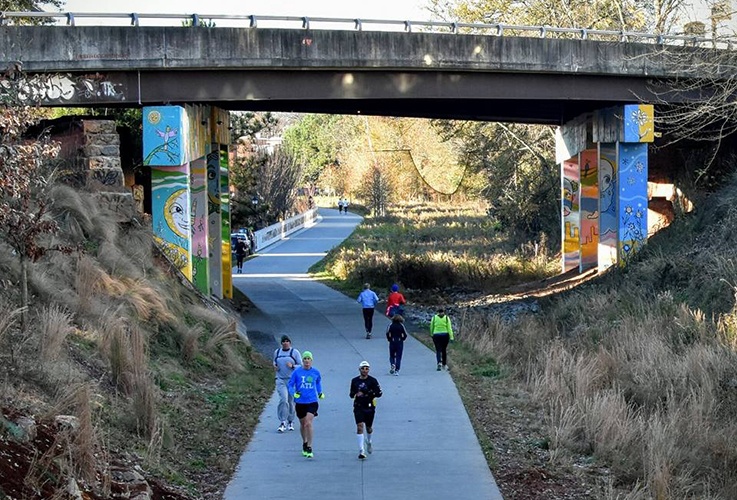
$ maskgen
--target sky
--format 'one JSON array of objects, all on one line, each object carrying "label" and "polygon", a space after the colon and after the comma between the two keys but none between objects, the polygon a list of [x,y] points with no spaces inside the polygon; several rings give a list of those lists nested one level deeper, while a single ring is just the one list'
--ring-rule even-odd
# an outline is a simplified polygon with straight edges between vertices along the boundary
[{"label": "sky", "polygon": [[[430,14],[422,8],[426,3],[422,0],[273,0],[254,2],[239,0],[211,0],[207,2],[188,0],[129,0],[122,2],[107,0],[66,0],[64,11],[72,12],[153,13],[198,14],[205,19],[207,14],[296,16],[318,17],[424,21],[430,19]],[[224,21],[215,21],[218,26],[230,25]],[[150,24],[164,24],[160,19]],[[81,20],[76,24],[83,24]]]}]

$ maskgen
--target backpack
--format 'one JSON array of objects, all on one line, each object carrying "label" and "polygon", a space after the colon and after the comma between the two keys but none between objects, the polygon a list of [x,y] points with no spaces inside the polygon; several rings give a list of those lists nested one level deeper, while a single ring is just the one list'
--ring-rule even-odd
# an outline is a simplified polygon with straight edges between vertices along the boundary
[{"label": "backpack", "polygon": [[[291,357],[295,363],[295,364],[299,364],[296,358],[293,354],[294,348],[290,348],[289,355],[289,357]],[[276,365],[278,357],[282,357],[284,356],[279,356],[279,353],[284,351],[282,349],[278,349],[275,353],[274,362]]]}]

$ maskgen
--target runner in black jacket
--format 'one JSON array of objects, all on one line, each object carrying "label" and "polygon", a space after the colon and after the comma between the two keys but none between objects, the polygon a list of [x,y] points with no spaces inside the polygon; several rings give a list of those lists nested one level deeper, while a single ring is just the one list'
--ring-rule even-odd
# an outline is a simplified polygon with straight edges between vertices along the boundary
[{"label": "runner in black jacket", "polygon": [[365,459],[366,455],[364,451],[364,426],[367,434],[365,438],[366,450],[368,453],[372,453],[372,443],[373,423],[375,415],[376,398],[382,397],[382,392],[378,381],[373,377],[369,376],[370,364],[366,361],[362,361],[359,365],[359,376],[352,379],[349,396],[354,400],[354,416],[357,428],[357,435],[359,447],[358,459]]},{"label": "runner in black jacket", "polygon": [[389,344],[390,374],[398,376],[400,371],[403,352],[404,342],[407,338],[407,332],[403,324],[404,318],[399,314],[395,314],[392,319],[392,323],[387,327],[386,337]]}]

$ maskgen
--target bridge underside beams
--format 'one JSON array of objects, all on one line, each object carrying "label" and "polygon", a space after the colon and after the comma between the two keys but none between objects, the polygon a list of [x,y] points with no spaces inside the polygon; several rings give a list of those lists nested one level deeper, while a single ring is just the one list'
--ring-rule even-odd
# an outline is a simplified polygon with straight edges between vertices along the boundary
[{"label": "bridge underside beams", "polygon": [[648,143],[653,140],[653,108],[648,105],[627,105],[598,111],[592,115],[575,120],[558,130],[555,153],[561,165],[562,257],[562,272],[577,268],[581,271],[598,266],[601,271],[617,263],[622,265],[644,245],[647,239],[648,179]]},{"label": "bridge underside beams", "polygon": [[642,99],[655,96],[648,80],[625,76],[617,78],[589,75],[516,73],[372,71],[293,70],[199,70],[193,71],[156,71],[39,75],[43,82],[36,82],[43,106],[136,106],[193,103],[207,104],[230,110],[279,111],[448,118],[561,125],[581,114],[631,101],[635,94]]}]

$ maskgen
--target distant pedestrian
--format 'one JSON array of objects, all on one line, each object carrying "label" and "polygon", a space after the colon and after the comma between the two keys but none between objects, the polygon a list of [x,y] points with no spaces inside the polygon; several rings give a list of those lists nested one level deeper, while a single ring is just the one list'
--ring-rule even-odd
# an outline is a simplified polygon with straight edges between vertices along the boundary
[{"label": "distant pedestrian", "polygon": [[402,293],[399,290],[399,284],[393,284],[391,288],[391,293],[388,295],[387,302],[386,316],[391,319],[397,314],[404,315],[404,310],[403,305],[406,304],[406,300]]},{"label": "distant pedestrian", "polygon": [[366,458],[366,452],[372,453],[372,444],[373,424],[375,416],[376,398],[382,397],[382,391],[378,381],[373,377],[369,375],[370,365],[368,361],[362,361],[359,365],[359,375],[351,380],[350,391],[349,395],[353,400],[353,408],[359,451],[358,458],[362,460]]},{"label": "distant pedestrian", "polygon": [[366,335],[366,339],[370,339],[372,334],[373,322],[373,318],[375,307],[378,303],[379,299],[375,292],[371,291],[369,283],[364,283],[364,290],[358,295],[357,300],[362,306]]},{"label": "distant pedestrian", "polygon": [[313,458],[313,420],[318,414],[318,399],[325,399],[322,389],[320,372],[312,366],[313,357],[311,351],[305,351],[302,355],[302,366],[298,368],[292,373],[288,385],[289,392],[295,401],[296,415],[300,421],[300,431],[303,442],[302,451],[303,456],[307,458]]},{"label": "distant pedestrian", "polygon": [[341,213],[342,215],[343,210],[343,198],[339,199],[337,203],[340,215]]},{"label": "distant pedestrian", "polygon": [[277,410],[278,417],[280,424],[277,431],[281,433],[287,431],[294,431],[294,424],[296,412],[294,400],[288,389],[288,384],[292,374],[302,363],[300,352],[296,349],[292,347],[291,340],[286,334],[281,337],[281,347],[275,350],[273,364],[276,374],[276,388],[279,398]]},{"label": "distant pedestrian", "polygon": [[348,213],[348,209],[349,203],[347,199],[343,198],[342,203],[343,201],[343,210],[344,214],[346,214]]},{"label": "distant pedestrian", "polygon": [[447,349],[449,342],[454,340],[453,332],[450,319],[445,313],[445,309],[441,307],[437,309],[437,314],[434,315],[430,323],[430,332],[436,351],[437,371],[443,369],[448,370],[447,359]]},{"label": "distant pedestrian", "polygon": [[390,375],[391,374],[398,376],[400,371],[403,352],[404,342],[407,338],[407,332],[403,323],[404,319],[401,315],[397,314],[392,317],[392,323],[387,327],[386,337],[389,344]]},{"label": "distant pedestrian", "polygon": [[237,238],[235,248],[235,252],[237,264],[237,272],[241,274],[244,259],[248,252],[248,244],[246,243],[246,239],[241,238]]}]

